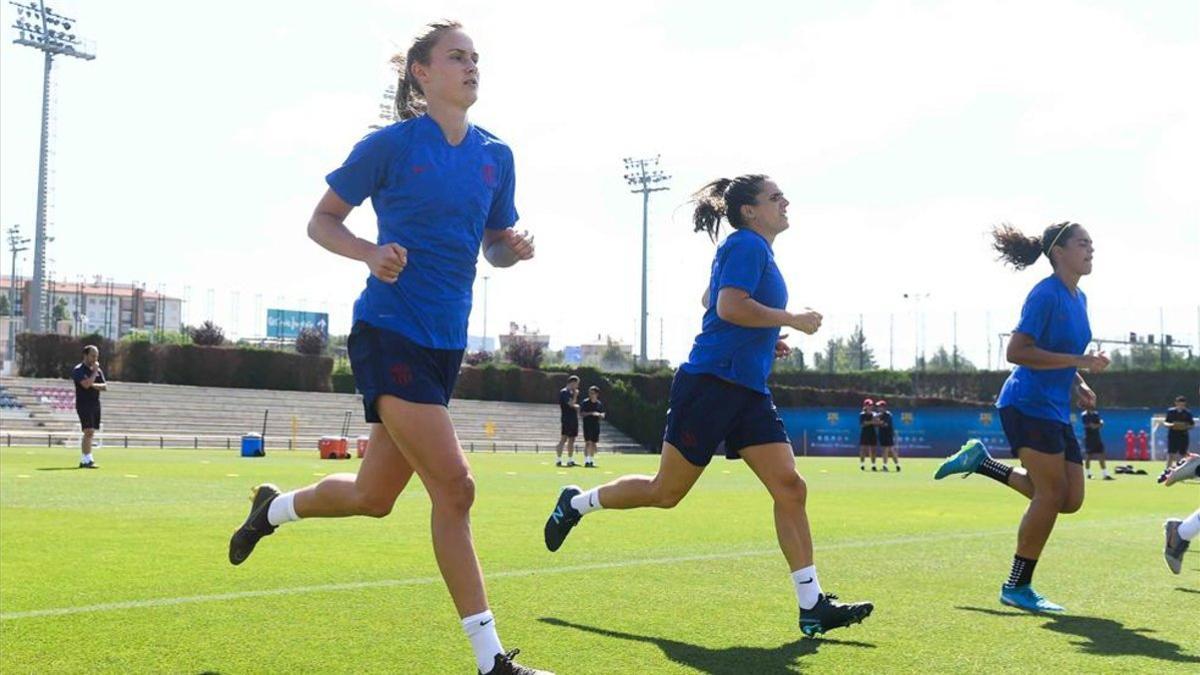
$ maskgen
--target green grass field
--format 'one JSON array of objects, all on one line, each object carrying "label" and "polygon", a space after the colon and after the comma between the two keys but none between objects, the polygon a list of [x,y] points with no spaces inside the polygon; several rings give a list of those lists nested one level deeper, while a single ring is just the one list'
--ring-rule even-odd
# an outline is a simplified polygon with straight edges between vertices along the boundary
[{"label": "green grass field", "polygon": [[[1036,586],[1071,612],[1055,618],[1019,614],[997,603],[998,588],[1007,573],[1023,498],[986,479],[932,481],[930,460],[908,461],[902,474],[862,474],[853,460],[799,459],[810,486],[809,506],[822,585],[848,600],[871,599],[877,610],[865,623],[810,641],[796,628],[796,604],[784,561],[775,546],[769,497],[742,463],[716,460],[688,498],[673,511],[601,512],[588,516],[556,555],[544,550],[540,530],[561,484],[591,486],[621,473],[654,471],[656,456],[601,456],[599,470],[555,469],[547,454],[478,454],[471,458],[479,485],[473,527],[504,646],[522,648],[521,661],[561,673],[1003,672],[1199,672],[1200,663],[1200,553],[1189,554],[1182,577],[1169,574],[1161,558],[1163,518],[1188,514],[1200,501],[1195,483],[1163,489],[1148,476],[1090,483],[1083,511],[1063,517],[1036,573]],[[237,569],[226,561],[227,538],[246,513],[251,485],[268,480],[288,489],[359,463],[319,461],[313,453],[276,452],[263,459],[242,459],[227,451],[101,449],[99,471],[70,470],[78,456],[68,449],[0,449],[0,672],[474,673],[474,662],[434,563],[428,535],[428,501],[415,480],[388,519],[311,520],[284,526]]]}]

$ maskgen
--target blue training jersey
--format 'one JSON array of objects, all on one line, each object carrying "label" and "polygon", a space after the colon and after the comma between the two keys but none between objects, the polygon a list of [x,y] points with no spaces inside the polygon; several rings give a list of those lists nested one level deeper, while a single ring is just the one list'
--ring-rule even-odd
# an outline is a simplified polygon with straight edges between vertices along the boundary
[{"label": "blue training jersey", "polygon": [[713,260],[709,289],[709,305],[703,317],[701,333],[697,336],[688,360],[679,367],[690,374],[710,374],[753,390],[769,394],[767,380],[774,357],[774,349],[780,332],[780,328],[747,328],[725,321],[717,315],[717,300],[720,289],[730,287],[743,289],[756,301],[768,307],[786,309],[788,298],[786,284],[775,262],[771,247],[761,235],[749,229],[739,229],[729,235],[719,247]]},{"label": "blue training jersey", "polygon": [[[1084,354],[1092,337],[1087,312],[1087,301],[1084,292],[1077,288],[1074,296],[1056,275],[1051,275],[1040,282],[1030,291],[1023,306],[1019,323],[1014,331],[1032,336],[1036,347],[1051,352],[1071,354]],[[1066,424],[1070,424],[1070,397],[1077,369],[1073,367],[1056,369],[1033,369],[1018,365],[1004,383],[996,403],[997,408],[1014,406],[1024,415],[1057,421]]]},{"label": "blue training jersey", "polygon": [[407,265],[395,283],[388,284],[369,274],[366,287],[354,305],[354,318],[401,334],[420,345],[438,349],[464,349],[478,256],[484,229],[507,229],[519,219],[514,204],[515,175],[511,150],[503,141],[472,124],[459,146],[450,145],[435,120],[424,115],[385,127],[368,135],[356,145],[343,165],[325,178],[330,188],[344,201],[357,207],[369,196],[378,221],[377,244],[396,243],[408,249]]}]

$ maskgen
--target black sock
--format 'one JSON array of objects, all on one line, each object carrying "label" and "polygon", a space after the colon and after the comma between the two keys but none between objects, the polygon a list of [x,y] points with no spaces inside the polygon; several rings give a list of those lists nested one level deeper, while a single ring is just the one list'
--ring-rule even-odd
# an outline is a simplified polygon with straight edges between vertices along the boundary
[{"label": "black sock", "polygon": [[1014,555],[1013,565],[1008,580],[1005,584],[1006,587],[1011,587],[1028,585],[1031,583],[1032,577],[1037,560],[1024,558],[1018,555]]},{"label": "black sock", "polygon": [[1009,476],[1013,471],[1013,467],[996,461],[988,456],[976,471],[976,473],[989,477],[1003,484],[1007,485]]}]

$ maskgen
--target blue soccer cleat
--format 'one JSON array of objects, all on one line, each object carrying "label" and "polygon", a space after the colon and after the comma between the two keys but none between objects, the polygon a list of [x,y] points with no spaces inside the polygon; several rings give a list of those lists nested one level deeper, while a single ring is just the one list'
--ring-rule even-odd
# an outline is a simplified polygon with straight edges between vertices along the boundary
[{"label": "blue soccer cleat", "polygon": [[936,471],[934,478],[938,480],[953,474],[962,473],[964,478],[975,472],[990,456],[982,442],[977,439],[970,439],[963,445],[959,451],[945,460]]},{"label": "blue soccer cleat", "polygon": [[1054,612],[1064,612],[1065,608],[1046,599],[1035,591],[1028,585],[1010,587],[1006,585],[1002,586],[1000,597],[1000,602],[1005,605],[1035,613]]},{"label": "blue soccer cleat", "polygon": [[544,529],[544,539],[547,549],[552,552],[558,550],[573,527],[578,524],[582,516],[576,509],[571,506],[571,498],[583,492],[578,486],[570,485],[563,488],[556,503],[554,510],[546,522]]}]

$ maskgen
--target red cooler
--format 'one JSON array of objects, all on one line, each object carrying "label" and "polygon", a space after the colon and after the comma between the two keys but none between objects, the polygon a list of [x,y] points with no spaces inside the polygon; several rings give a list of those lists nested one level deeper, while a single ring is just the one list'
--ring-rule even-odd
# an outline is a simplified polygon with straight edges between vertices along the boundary
[{"label": "red cooler", "polygon": [[366,456],[369,437],[367,436],[359,436],[357,439],[357,458],[363,458]]},{"label": "red cooler", "polygon": [[325,436],[319,439],[318,444],[319,453],[322,459],[348,459],[350,456],[348,452],[348,438],[337,436]]}]

